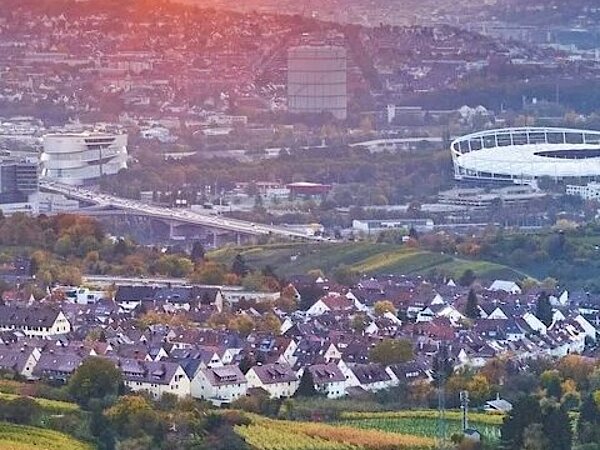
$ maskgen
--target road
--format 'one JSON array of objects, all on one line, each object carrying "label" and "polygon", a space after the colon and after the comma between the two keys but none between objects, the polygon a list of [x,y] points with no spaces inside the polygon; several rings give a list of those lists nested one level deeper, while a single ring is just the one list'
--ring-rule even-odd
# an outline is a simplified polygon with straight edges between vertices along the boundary
[{"label": "road", "polygon": [[93,275],[84,275],[82,278],[84,284],[88,284],[98,286],[109,286],[113,284],[117,286],[124,285],[151,284],[166,285],[170,284],[176,286],[182,286],[190,283],[184,278],[145,277],[127,277],[115,276]]},{"label": "road", "polygon": [[319,236],[313,236],[281,226],[276,226],[250,222],[242,220],[202,214],[197,213],[190,210],[176,209],[151,205],[134,200],[122,198],[102,193],[95,192],[85,188],[67,185],[48,180],[43,178],[40,182],[40,188],[45,190],[62,194],[70,198],[94,204],[103,207],[110,207],[140,213],[146,216],[167,220],[171,220],[251,235],[273,235],[293,239],[300,239],[314,241],[322,241],[326,239]]}]

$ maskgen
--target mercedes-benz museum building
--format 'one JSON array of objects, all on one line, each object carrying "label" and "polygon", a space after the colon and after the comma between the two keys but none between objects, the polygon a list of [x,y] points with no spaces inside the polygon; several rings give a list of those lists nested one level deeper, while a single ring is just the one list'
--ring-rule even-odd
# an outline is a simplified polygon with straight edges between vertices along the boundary
[{"label": "mercedes-benz museum building", "polygon": [[451,143],[451,150],[456,180],[493,181],[520,183],[528,183],[538,178],[549,177],[556,179],[574,179],[589,180],[600,179],[600,132],[596,131],[561,128],[528,127],[490,130],[475,133],[458,138]]},{"label": "mercedes-benz museum building", "polygon": [[47,177],[66,184],[80,185],[93,182],[105,175],[112,175],[127,167],[127,135],[92,132],[76,133],[50,134],[43,136],[43,152],[41,156],[42,176]]}]

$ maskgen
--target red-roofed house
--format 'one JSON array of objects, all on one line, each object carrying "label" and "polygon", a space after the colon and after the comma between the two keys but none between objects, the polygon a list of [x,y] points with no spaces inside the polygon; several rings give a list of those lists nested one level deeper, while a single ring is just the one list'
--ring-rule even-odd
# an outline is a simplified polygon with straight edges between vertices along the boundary
[{"label": "red-roofed house", "polygon": [[342,295],[334,293],[332,293],[318,299],[307,311],[307,315],[312,316],[318,316],[330,312],[348,312],[355,308],[354,301]]}]

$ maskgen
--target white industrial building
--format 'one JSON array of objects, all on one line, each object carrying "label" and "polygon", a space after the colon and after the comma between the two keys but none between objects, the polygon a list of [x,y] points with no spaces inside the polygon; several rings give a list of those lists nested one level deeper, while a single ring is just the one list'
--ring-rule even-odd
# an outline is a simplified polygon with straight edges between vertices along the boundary
[{"label": "white industrial building", "polygon": [[596,182],[592,182],[585,185],[566,185],[566,195],[578,196],[585,200],[596,200],[600,199],[600,183]]},{"label": "white industrial building", "polygon": [[354,219],[352,224],[352,228],[357,231],[369,234],[372,233],[378,233],[386,230],[395,229],[403,230],[407,232],[412,228],[419,232],[429,232],[434,230],[434,222],[430,219],[401,219],[379,220],[358,220]]}]

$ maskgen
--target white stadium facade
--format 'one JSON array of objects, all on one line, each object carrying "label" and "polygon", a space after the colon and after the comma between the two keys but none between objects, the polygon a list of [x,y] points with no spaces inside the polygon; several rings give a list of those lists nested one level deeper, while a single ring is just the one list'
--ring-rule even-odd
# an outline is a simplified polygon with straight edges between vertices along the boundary
[{"label": "white stadium facade", "polygon": [[80,133],[48,134],[43,137],[43,152],[41,156],[42,176],[63,183],[75,185],[84,185],[95,181],[105,175],[112,175],[127,167],[127,134],[117,134],[90,132]]},{"label": "white stadium facade", "polygon": [[490,130],[474,133],[456,139],[450,144],[456,180],[471,181],[495,181],[521,184],[530,183],[539,178],[548,177],[557,180],[573,179],[590,180],[600,179],[600,132],[596,131],[561,128],[528,127]]}]

